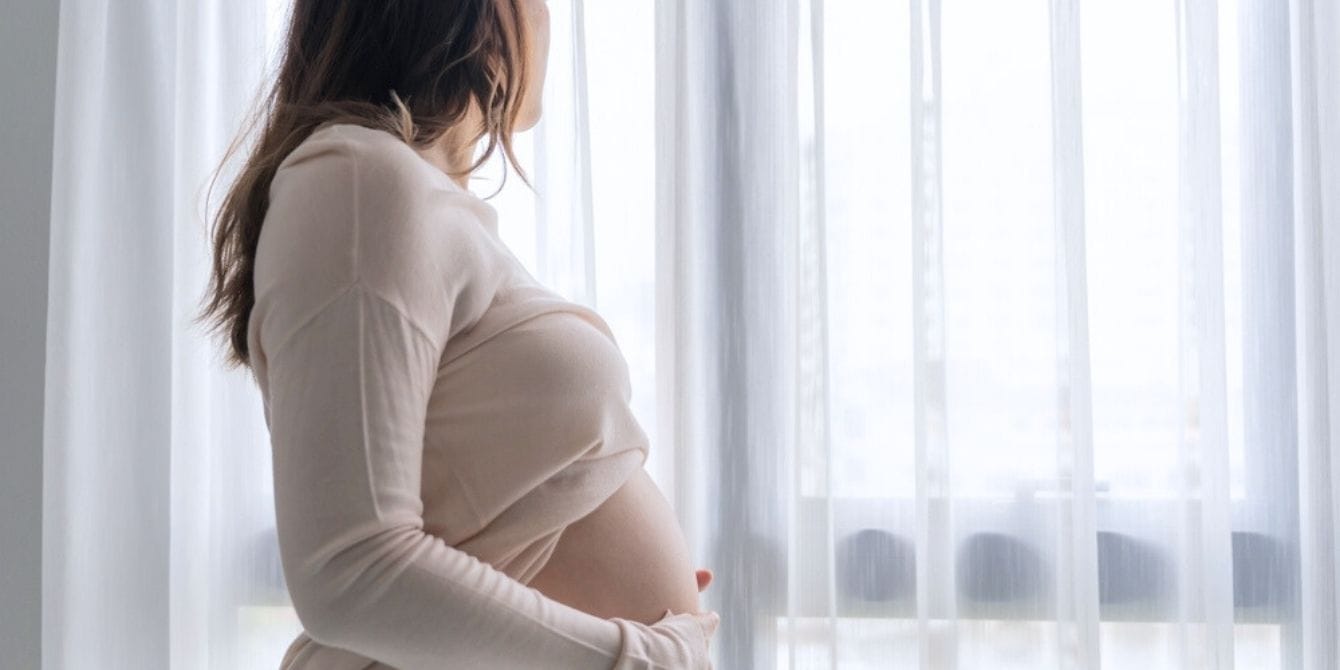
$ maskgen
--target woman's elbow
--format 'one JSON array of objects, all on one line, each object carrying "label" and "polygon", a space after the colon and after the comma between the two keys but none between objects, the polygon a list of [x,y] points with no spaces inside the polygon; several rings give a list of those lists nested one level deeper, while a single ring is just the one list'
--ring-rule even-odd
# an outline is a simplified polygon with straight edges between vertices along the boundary
[{"label": "woman's elbow", "polygon": [[414,526],[399,524],[378,524],[375,528],[334,541],[330,541],[298,550],[289,545],[293,552],[283,559],[288,590],[295,612],[309,637],[321,644],[356,650],[379,634],[374,629],[387,623],[383,610],[406,562],[412,560],[416,540],[423,536],[422,531]]},{"label": "woman's elbow", "polygon": [[350,639],[354,634],[351,625],[350,609],[345,598],[339,597],[342,590],[329,570],[299,570],[287,578],[289,595],[296,615],[308,637],[322,645],[349,648]]}]

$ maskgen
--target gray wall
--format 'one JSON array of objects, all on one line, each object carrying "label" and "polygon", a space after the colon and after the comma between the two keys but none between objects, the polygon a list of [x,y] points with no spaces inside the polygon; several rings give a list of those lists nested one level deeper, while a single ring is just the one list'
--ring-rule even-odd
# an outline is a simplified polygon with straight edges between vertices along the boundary
[{"label": "gray wall", "polygon": [[0,604],[0,661],[6,668],[33,669],[41,667],[41,583],[44,381],[53,124],[59,0],[0,0],[0,129]]}]

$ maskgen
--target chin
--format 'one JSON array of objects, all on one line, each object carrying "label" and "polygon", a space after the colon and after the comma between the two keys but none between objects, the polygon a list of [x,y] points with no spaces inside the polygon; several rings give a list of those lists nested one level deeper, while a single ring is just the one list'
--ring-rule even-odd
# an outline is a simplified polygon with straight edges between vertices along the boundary
[{"label": "chin", "polygon": [[542,108],[537,104],[534,108],[527,110],[518,116],[517,122],[514,128],[514,132],[521,132],[529,130],[535,127],[540,121],[542,114]]}]

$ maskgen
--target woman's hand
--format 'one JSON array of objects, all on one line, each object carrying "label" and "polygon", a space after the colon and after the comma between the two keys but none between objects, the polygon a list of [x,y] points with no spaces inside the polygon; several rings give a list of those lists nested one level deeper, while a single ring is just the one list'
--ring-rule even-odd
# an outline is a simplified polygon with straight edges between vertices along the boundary
[{"label": "woman's hand", "polygon": [[719,624],[720,616],[715,612],[677,614],[667,609],[659,620],[649,626],[635,620],[613,618],[622,631],[622,644],[620,653],[613,667],[614,670],[712,670],[710,641]]},{"label": "woman's hand", "polygon": [[[710,658],[710,641],[719,624],[720,618],[716,612],[675,613],[668,608],[655,623],[649,625],[633,620],[613,618],[622,630],[623,645],[613,670],[630,670],[634,668],[672,668],[676,670],[713,670]],[[713,573],[708,569],[697,569],[695,575],[699,592],[703,592],[713,579]]]}]

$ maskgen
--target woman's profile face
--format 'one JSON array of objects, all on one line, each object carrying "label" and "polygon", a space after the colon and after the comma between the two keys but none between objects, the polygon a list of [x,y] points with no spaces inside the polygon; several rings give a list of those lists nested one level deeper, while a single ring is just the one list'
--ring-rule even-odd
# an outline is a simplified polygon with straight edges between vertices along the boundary
[{"label": "woman's profile face", "polygon": [[539,121],[542,110],[543,87],[546,73],[549,47],[549,12],[546,0],[519,0],[521,19],[525,24],[528,37],[528,49],[526,65],[529,78],[527,89],[522,94],[521,108],[515,130],[520,131],[531,128]]}]

